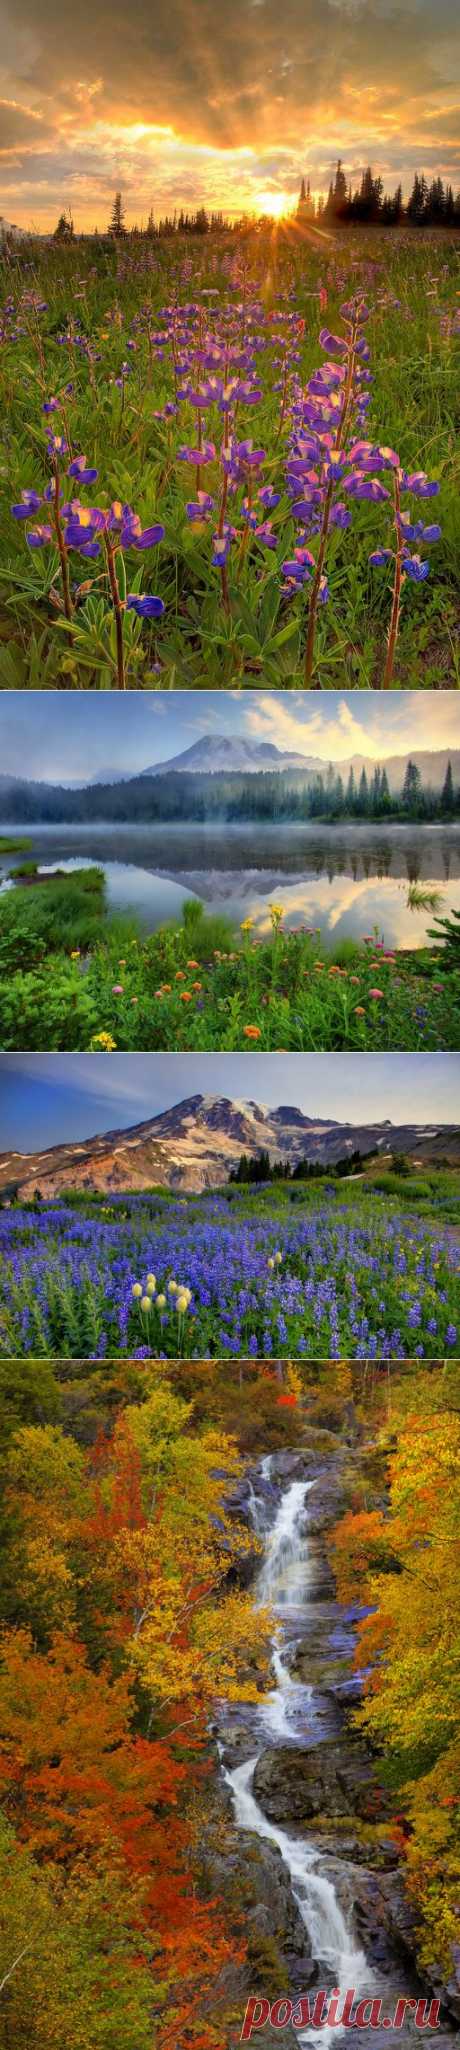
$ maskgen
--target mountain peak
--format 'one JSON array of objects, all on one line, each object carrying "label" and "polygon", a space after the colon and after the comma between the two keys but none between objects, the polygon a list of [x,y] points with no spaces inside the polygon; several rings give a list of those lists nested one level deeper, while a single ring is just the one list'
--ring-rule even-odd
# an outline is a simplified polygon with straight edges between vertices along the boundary
[{"label": "mountain peak", "polygon": [[216,1188],[227,1182],[243,1151],[253,1158],[265,1150],[272,1162],[333,1164],[357,1149],[362,1154],[400,1152],[423,1162],[460,1162],[460,1128],[450,1125],[393,1125],[389,1119],[352,1124],[322,1117],[310,1118],[298,1106],[282,1105],[275,1108],[253,1101],[197,1092],[135,1126],[107,1131],[77,1142],[62,1142],[46,1151],[24,1155],[11,1151],[0,1160],[0,1192],[5,1198],[17,1189],[27,1199],[38,1189],[45,1198],[57,1196],[63,1189],[140,1192],[159,1187],[185,1193]]}]

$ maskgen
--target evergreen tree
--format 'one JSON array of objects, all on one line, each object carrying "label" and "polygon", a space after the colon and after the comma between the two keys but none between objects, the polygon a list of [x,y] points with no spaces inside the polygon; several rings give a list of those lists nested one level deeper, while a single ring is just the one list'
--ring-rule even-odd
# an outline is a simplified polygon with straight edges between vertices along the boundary
[{"label": "evergreen tree", "polygon": [[333,194],[333,209],[336,216],[340,217],[344,210],[346,205],[347,195],[347,189],[346,178],[340,158],[337,164]]},{"label": "evergreen tree", "polygon": [[121,192],[116,192],[114,200],[112,214],[108,232],[114,239],[126,235],[125,218]]},{"label": "evergreen tree", "polygon": [[441,808],[449,812],[453,811],[455,802],[451,762],[449,760],[444,781],[441,797]]},{"label": "evergreen tree", "polygon": [[402,793],[402,801],[403,807],[411,812],[418,811],[422,791],[420,771],[410,759],[407,764]]},{"label": "evergreen tree", "polygon": [[421,225],[426,217],[428,196],[428,190],[425,177],[415,174],[412,192],[408,203],[407,212],[408,218],[416,225]]},{"label": "evergreen tree", "polygon": [[61,241],[71,241],[74,237],[74,225],[72,217],[64,212],[59,217],[53,239]]}]

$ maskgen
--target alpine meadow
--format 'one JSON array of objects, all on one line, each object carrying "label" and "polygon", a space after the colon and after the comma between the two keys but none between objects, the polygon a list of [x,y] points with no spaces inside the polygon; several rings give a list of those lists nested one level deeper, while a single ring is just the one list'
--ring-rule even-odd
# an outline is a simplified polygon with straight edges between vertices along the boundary
[{"label": "alpine meadow", "polygon": [[458,685],[458,502],[455,427],[458,399],[458,233],[411,226],[321,228],[314,242],[302,227],[275,231],[265,222],[229,233],[204,221],[201,232],[78,240],[64,237],[9,246],[0,265],[0,402],[9,424],[0,459],[0,683],[6,688],[140,689],[271,685],[356,688],[446,688]]}]

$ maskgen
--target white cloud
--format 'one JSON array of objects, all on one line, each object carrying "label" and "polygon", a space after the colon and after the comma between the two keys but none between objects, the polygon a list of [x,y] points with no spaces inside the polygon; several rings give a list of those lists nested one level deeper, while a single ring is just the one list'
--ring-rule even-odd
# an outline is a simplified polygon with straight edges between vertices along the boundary
[{"label": "white cloud", "polygon": [[245,730],[258,739],[270,741],[282,749],[314,753],[339,761],[347,760],[353,753],[363,753],[377,761],[392,753],[403,753],[410,749],[431,749],[460,746],[460,705],[457,693],[449,692],[440,695],[409,692],[396,693],[389,698],[366,699],[362,712],[358,697],[341,697],[337,706],[336,697],[326,692],[314,699],[311,693],[294,693],[282,699],[279,693],[259,694],[246,711]]}]

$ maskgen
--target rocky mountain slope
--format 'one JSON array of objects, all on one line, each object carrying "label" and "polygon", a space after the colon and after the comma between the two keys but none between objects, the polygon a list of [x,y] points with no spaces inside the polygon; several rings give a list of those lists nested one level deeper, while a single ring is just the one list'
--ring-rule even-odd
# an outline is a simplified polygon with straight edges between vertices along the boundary
[{"label": "rocky mountain slope", "polygon": [[333,1163],[357,1149],[364,1155],[377,1150],[383,1155],[403,1152],[420,1165],[438,1161],[460,1162],[460,1125],[436,1126],[392,1125],[390,1121],[358,1125],[308,1117],[296,1106],[282,1105],[274,1109],[249,1101],[235,1101],[215,1095],[192,1095],[162,1113],[125,1130],[113,1130],[33,1154],[5,1153],[0,1158],[0,1193],[6,1196],[17,1187],[26,1198],[38,1190],[47,1198],[69,1188],[105,1191],[142,1190],[154,1185],[194,1192],[224,1184],[243,1152],[254,1157],[264,1148],[272,1161]]}]

